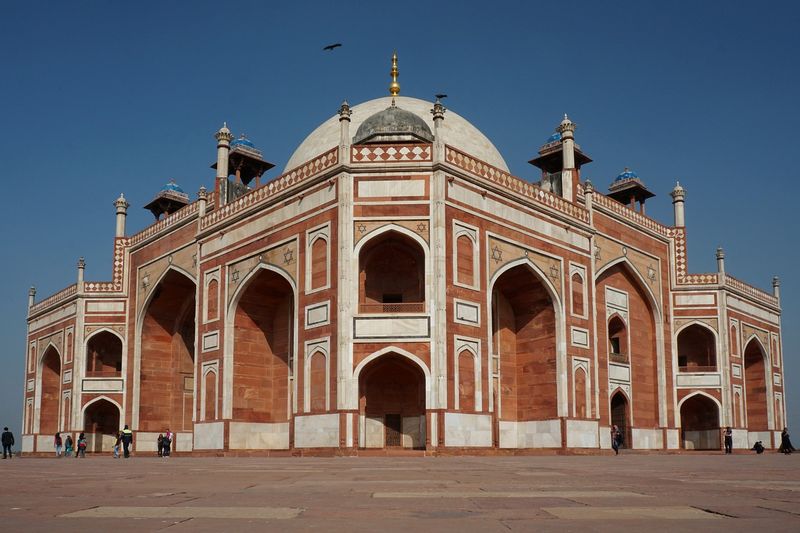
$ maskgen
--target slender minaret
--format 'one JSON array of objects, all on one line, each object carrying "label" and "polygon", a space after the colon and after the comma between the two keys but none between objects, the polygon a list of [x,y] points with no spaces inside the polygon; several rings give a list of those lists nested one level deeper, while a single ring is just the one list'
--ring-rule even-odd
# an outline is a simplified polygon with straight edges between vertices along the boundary
[{"label": "slender minaret", "polygon": [[35,304],[36,288],[33,286],[31,286],[28,293],[28,307],[30,308]]},{"label": "slender minaret", "polygon": [[725,275],[725,255],[724,251],[722,247],[718,247],[716,251],[717,268],[718,274]]},{"label": "slender minaret", "polygon": [[349,149],[351,142],[349,131],[352,111],[347,101],[345,99],[338,110],[340,126],[340,139],[339,147],[340,149],[339,158],[340,162],[349,161]]},{"label": "slender minaret", "polygon": [[217,159],[216,186],[217,200],[218,204],[221,205],[225,203],[227,194],[227,182],[229,169],[228,166],[228,159],[230,147],[230,143],[233,139],[233,135],[224,122],[223,125],[215,135],[218,150]]},{"label": "slender minaret", "polygon": [[778,276],[774,276],[772,280],[773,294],[774,296],[778,301],[780,304],[780,280]]},{"label": "slender minaret", "polygon": [[116,208],[116,227],[115,236],[118,238],[125,236],[126,228],[126,224],[127,208],[129,207],[129,203],[125,199],[122,193],[114,204]]},{"label": "slender minaret", "polygon": [[679,182],[676,182],[676,186],[671,193],[673,199],[674,213],[674,225],[677,227],[685,227],[684,207],[686,192]]},{"label": "slender minaret", "polygon": [[78,268],[77,277],[77,292],[82,293],[84,289],[84,281],[85,265],[85,261],[83,257],[80,257],[77,264],[77,270]]},{"label": "slender minaret", "polygon": [[574,137],[575,125],[565,113],[563,120],[555,131],[561,134],[562,150],[562,194],[563,198],[569,201],[573,201],[573,197],[575,186],[575,177],[576,173],[575,166],[575,158]]},{"label": "slender minaret", "polygon": [[201,186],[198,192],[198,216],[201,218],[205,216],[207,207],[207,191],[205,187]]},{"label": "slender minaret", "polygon": [[446,109],[441,102],[440,98],[438,96],[430,113],[433,115],[434,127],[434,135],[435,151],[434,155],[435,161],[440,162],[444,160],[444,145],[442,141],[441,131],[441,127]]}]

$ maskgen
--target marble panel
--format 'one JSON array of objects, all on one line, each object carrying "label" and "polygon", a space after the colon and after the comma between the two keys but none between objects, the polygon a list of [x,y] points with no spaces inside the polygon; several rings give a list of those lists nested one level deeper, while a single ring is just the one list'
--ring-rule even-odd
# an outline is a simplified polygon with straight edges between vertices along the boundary
[{"label": "marble panel", "polygon": [[196,423],[194,426],[194,449],[201,450],[211,449],[212,450],[217,449],[221,450],[224,446],[224,422],[211,422],[209,423]]},{"label": "marble panel", "polygon": [[491,447],[492,443],[492,415],[474,414],[450,413],[444,413],[445,425],[445,446],[464,447]]},{"label": "marble panel", "polygon": [[335,413],[331,414],[299,416],[294,418],[295,426],[295,447],[300,448],[339,447],[339,415]]},{"label": "marble panel", "polygon": [[269,423],[261,423],[231,422],[229,432],[229,449],[289,449],[289,422]]},{"label": "marble panel", "polygon": [[566,420],[567,444],[567,448],[596,448],[600,445],[598,436],[599,430],[599,422],[592,420]]}]

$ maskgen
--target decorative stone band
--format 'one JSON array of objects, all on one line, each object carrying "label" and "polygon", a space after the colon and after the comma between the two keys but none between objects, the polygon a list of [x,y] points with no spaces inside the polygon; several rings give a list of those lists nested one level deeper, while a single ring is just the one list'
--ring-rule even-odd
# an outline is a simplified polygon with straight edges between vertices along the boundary
[{"label": "decorative stone band", "polygon": [[351,162],[356,163],[380,163],[403,162],[423,162],[432,160],[432,144],[378,144],[376,145],[362,145],[352,146],[351,151]]},{"label": "decorative stone band", "polygon": [[528,198],[585,223],[589,222],[589,213],[585,208],[567,201],[556,195],[545,191],[539,187],[504,171],[474,158],[447,145],[445,151],[446,161],[451,164],[470,173],[485,179],[504,188]]},{"label": "decorative stone band", "polygon": [[727,274],[726,273],[723,277],[725,287],[746,296],[775,307],[779,307],[778,299],[773,295],[745,283]]},{"label": "decorative stone band", "polygon": [[[611,198],[596,192],[593,196],[593,205],[601,207],[634,223],[639,226],[666,237],[670,237],[670,228],[638,212],[633,210]],[[582,184],[579,188],[579,193],[582,192]]]},{"label": "decorative stone band", "polygon": [[201,229],[206,229],[235,215],[249,208],[257,205],[265,201],[269,198],[322,172],[338,163],[338,148],[334,148],[298,167],[289,171],[240,197],[234,201],[223,206],[206,215],[201,221]]},{"label": "decorative stone band", "polygon": [[32,315],[66,300],[77,294],[77,283],[75,283],[62,290],[33,305],[30,309],[29,314]]}]

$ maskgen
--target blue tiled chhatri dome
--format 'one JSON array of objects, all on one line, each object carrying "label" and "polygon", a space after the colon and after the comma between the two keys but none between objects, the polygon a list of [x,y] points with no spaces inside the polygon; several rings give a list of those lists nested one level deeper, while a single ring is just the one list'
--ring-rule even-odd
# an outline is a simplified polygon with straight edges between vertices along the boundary
[{"label": "blue tiled chhatri dome", "polygon": [[545,145],[548,144],[562,140],[561,139],[561,133],[557,132],[555,132],[545,141]]},{"label": "blue tiled chhatri dome", "polygon": [[614,181],[616,182],[621,181],[628,179],[638,179],[638,174],[625,167],[624,171],[617,176]]}]

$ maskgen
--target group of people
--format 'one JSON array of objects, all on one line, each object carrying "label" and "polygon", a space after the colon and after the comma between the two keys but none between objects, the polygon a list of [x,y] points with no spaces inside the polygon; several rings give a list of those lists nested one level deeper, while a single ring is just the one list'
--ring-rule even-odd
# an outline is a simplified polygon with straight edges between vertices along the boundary
[{"label": "group of people", "polygon": [[157,451],[159,457],[169,457],[171,452],[171,446],[174,439],[173,433],[167,428],[166,434],[159,434],[157,440]]},{"label": "group of people", "polygon": [[73,440],[72,436],[68,434],[65,439],[62,439],[60,432],[56,432],[54,438],[54,445],[56,452],[56,457],[70,457],[74,453],[76,458],[85,458],[85,454],[87,446],[87,440],[84,432],[80,433],[77,439],[77,446]]}]

